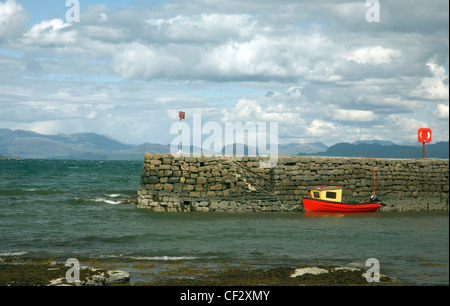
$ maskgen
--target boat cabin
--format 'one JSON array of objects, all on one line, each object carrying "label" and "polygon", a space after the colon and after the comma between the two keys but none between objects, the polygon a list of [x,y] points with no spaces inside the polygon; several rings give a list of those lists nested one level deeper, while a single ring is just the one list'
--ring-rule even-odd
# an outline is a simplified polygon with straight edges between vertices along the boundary
[{"label": "boat cabin", "polygon": [[314,199],[330,201],[335,202],[341,202],[342,200],[342,190],[341,186],[315,186],[317,187],[312,187],[310,193],[310,197]]}]

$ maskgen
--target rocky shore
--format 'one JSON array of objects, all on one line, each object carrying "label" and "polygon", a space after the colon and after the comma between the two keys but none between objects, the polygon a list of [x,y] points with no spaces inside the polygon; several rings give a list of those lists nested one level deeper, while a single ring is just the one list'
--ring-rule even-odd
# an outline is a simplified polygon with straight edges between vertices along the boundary
[{"label": "rocky shore", "polygon": [[66,274],[69,268],[63,263],[46,258],[30,258],[10,257],[0,258],[0,286],[106,286],[125,285],[129,284],[130,276],[127,272],[117,270],[111,271],[103,269],[98,269],[88,266],[80,267],[80,282],[68,282],[66,279]]},{"label": "rocky shore", "polygon": [[[49,258],[35,258],[7,257],[0,259],[0,286],[135,286],[340,286],[355,285],[360,286],[385,285],[401,285],[400,282],[388,276],[381,275],[380,282],[369,283],[365,276],[366,270],[354,267],[323,266],[313,267],[300,265],[296,267],[278,267],[267,269],[255,267],[251,265],[227,266],[220,268],[214,268],[175,260],[171,261],[147,265],[139,263],[130,263],[135,268],[145,270],[147,274],[152,274],[151,280],[135,282],[131,285],[130,280],[133,275],[121,270],[112,270],[104,269],[105,266],[114,264],[114,261],[102,261],[83,259],[90,264],[80,268],[80,283],[68,283],[65,276],[69,268],[62,263]],[[155,272],[149,273],[150,268]]]}]

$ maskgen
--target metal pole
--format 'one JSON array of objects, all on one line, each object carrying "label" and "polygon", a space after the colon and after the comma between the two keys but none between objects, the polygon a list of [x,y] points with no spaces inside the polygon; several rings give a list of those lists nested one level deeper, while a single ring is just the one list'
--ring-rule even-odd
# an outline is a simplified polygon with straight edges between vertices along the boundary
[{"label": "metal pole", "polygon": [[178,153],[181,154],[181,144],[182,128],[182,120],[180,117],[180,121],[179,134],[179,149]]},{"label": "metal pole", "polygon": [[423,142],[423,159],[425,159],[425,142]]},{"label": "metal pole", "polygon": [[374,184],[373,182],[374,189],[373,194],[375,195],[376,194],[376,190],[375,185],[376,187],[375,172],[375,164],[373,167],[374,180]]}]

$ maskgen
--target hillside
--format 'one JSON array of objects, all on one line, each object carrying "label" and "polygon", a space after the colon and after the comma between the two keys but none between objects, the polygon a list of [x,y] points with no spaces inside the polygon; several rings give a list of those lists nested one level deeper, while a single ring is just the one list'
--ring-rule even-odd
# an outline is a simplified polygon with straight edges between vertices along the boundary
[{"label": "hillside", "polygon": [[109,137],[92,133],[80,133],[68,135],[64,134],[56,135],[45,135],[30,131],[4,129],[0,129],[0,152],[5,155],[26,158],[36,158],[40,159],[51,158],[84,159],[108,159],[108,153],[116,151],[133,149],[135,146],[121,143]]},{"label": "hillside", "polygon": [[[170,145],[147,143],[136,145],[124,144],[108,136],[91,133],[85,133],[50,135],[45,135],[30,131],[4,129],[0,129],[0,152],[5,156],[40,159],[78,159],[101,160],[142,160],[145,153],[170,153]],[[340,156],[354,157],[403,158],[422,158],[422,147],[419,143],[413,146],[401,146],[388,141],[372,140],[374,141],[359,141],[352,144],[348,143],[339,143],[329,147],[321,143],[291,144],[279,145],[278,154],[291,155]],[[449,141],[426,145],[426,158],[449,158]],[[248,147],[244,146],[243,150],[247,153]]]},{"label": "hillside", "polygon": [[[325,152],[318,152],[311,154],[299,153],[298,155],[332,156],[347,157],[358,157],[363,156],[363,157],[386,158],[421,158],[423,149],[421,143],[414,146],[410,146],[391,144],[383,145],[379,143],[356,143],[352,144],[348,143],[339,143],[329,147]],[[449,159],[449,141],[445,142],[440,142],[426,145],[426,151],[425,158],[436,158]]]}]

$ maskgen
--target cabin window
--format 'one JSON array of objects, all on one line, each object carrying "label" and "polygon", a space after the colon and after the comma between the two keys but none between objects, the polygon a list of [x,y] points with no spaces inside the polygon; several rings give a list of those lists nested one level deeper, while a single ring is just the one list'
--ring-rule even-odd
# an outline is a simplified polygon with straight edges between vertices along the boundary
[{"label": "cabin window", "polygon": [[314,191],[313,193],[313,197],[315,198],[319,198],[320,196],[318,191]]},{"label": "cabin window", "polygon": [[326,193],[326,198],[335,199],[336,199],[337,195],[336,192],[332,192],[328,191]]}]

